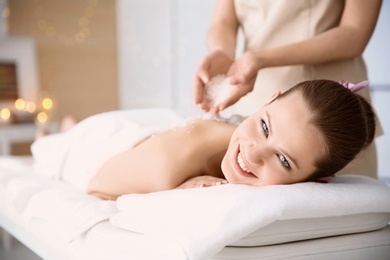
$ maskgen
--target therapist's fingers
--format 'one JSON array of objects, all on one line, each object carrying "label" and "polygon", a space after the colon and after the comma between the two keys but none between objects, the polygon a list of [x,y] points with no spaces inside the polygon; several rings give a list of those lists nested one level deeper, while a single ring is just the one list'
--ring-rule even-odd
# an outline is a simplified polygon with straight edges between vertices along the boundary
[{"label": "therapist's fingers", "polygon": [[203,60],[198,68],[195,73],[193,83],[194,92],[195,104],[199,104],[202,103],[205,89],[205,86],[209,80],[210,77],[208,71],[210,64],[207,59],[203,59]]},{"label": "therapist's fingers", "polygon": [[256,75],[251,77],[249,74],[235,74],[230,77],[230,81],[229,83],[233,85],[237,85],[238,87],[226,100],[219,104],[219,105],[216,109],[218,113],[219,112],[234,104],[244,96],[251,92],[253,89],[256,78]]},{"label": "therapist's fingers", "polygon": [[200,106],[200,107],[203,111],[207,112],[211,109],[210,108],[208,105],[207,101],[204,97],[205,90],[204,86],[198,83],[197,87],[196,85],[194,91],[195,91],[194,95],[195,99],[195,104],[201,105]]},{"label": "therapist's fingers", "polygon": [[205,88],[205,83],[201,78],[196,75],[194,79],[194,98],[195,104],[198,104],[203,111],[208,112],[209,112],[211,108],[210,108],[208,103],[206,99],[204,98],[206,89]]},{"label": "therapist's fingers", "polygon": [[249,89],[254,88],[250,86],[254,83],[254,82],[257,76],[257,71],[256,71],[249,67],[243,68],[242,67],[239,71],[235,71],[238,69],[234,66],[232,66],[230,71],[229,69],[229,83],[233,85],[240,85],[245,88]]},{"label": "therapist's fingers", "polygon": [[223,102],[217,107],[213,108],[215,112],[216,113],[217,113],[236,103],[242,96],[241,94],[234,94],[231,96]]},{"label": "therapist's fingers", "polygon": [[248,88],[238,87],[238,89],[229,97],[226,100],[219,104],[219,105],[216,109],[219,111],[217,112],[223,111],[223,110],[239,101],[242,97],[249,93]]},{"label": "therapist's fingers", "polygon": [[193,87],[194,93],[195,104],[199,104],[202,103],[204,92],[204,84],[200,78],[196,75],[194,77]]},{"label": "therapist's fingers", "polygon": [[208,83],[210,79],[209,72],[208,74],[207,70],[203,69],[199,71],[198,76],[204,85]]}]

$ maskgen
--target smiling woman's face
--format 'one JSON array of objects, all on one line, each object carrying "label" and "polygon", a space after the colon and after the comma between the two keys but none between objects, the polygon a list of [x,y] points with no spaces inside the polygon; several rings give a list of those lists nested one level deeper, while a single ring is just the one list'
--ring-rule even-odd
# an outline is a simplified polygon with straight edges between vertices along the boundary
[{"label": "smiling woman's face", "polygon": [[309,123],[312,115],[306,106],[302,96],[298,93],[291,93],[291,94],[275,101],[265,105],[257,112],[249,117],[241,123],[233,134],[226,154],[221,165],[224,174],[229,183],[259,186],[296,183],[306,180],[315,169],[314,162],[324,154],[323,143],[321,136],[315,127]]}]

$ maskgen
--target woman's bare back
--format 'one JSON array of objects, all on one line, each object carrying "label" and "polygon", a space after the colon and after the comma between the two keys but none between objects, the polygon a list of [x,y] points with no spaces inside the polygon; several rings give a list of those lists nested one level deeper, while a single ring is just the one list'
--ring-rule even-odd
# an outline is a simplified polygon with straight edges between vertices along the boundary
[{"label": "woman's bare back", "polygon": [[88,193],[98,196],[105,199],[115,199],[121,195],[131,193],[145,193],[164,190],[173,189],[177,187],[185,181],[190,178],[202,175],[208,175],[223,178],[223,176],[220,166],[223,157],[229,144],[230,138],[236,126],[216,121],[196,119],[189,121],[183,125],[166,131],[148,138],[135,147],[129,150],[115,156],[106,161],[88,185]]}]

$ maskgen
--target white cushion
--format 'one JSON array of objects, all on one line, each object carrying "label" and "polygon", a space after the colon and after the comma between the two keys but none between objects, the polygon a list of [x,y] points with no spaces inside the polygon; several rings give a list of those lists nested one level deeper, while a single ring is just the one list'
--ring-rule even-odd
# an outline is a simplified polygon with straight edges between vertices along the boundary
[{"label": "white cushion", "polygon": [[[182,250],[184,255],[202,259],[206,259],[219,251],[226,246],[257,246],[288,242],[327,236],[331,236],[353,232],[362,232],[383,227],[390,219],[390,188],[380,181],[366,177],[349,175],[332,178],[328,184],[314,183],[301,183],[290,185],[278,185],[259,187],[229,184],[200,189],[173,190],[146,194],[130,194],[119,197],[116,203],[119,212],[110,218],[110,222],[115,226],[151,237],[163,239],[176,245]],[[373,215],[385,213],[380,221],[370,222]]]},{"label": "white cushion", "polygon": [[332,217],[283,220],[279,220],[259,229],[247,236],[235,242],[229,244],[229,246],[239,246],[243,247],[250,246],[260,246],[285,243],[290,242],[325,237],[347,234],[365,232],[384,228],[390,222],[390,213],[365,213],[361,214],[357,214]]}]

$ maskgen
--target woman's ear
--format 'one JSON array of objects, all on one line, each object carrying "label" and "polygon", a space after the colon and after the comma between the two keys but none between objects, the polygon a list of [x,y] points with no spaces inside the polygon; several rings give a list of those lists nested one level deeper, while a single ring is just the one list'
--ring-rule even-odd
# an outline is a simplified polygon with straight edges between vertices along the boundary
[{"label": "woman's ear", "polygon": [[328,183],[329,181],[329,177],[322,177],[317,179],[316,178],[315,182],[320,183]]},{"label": "woman's ear", "polygon": [[265,105],[267,105],[271,103],[277,98],[280,96],[281,92],[280,91],[276,91],[272,96],[271,99],[266,102]]},{"label": "woman's ear", "polygon": [[330,175],[332,176],[325,177],[321,177],[315,180],[315,182],[322,183],[327,183],[329,182],[331,177],[335,177],[335,175]]}]

